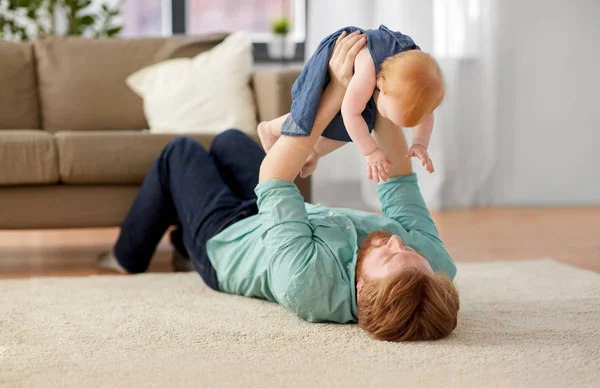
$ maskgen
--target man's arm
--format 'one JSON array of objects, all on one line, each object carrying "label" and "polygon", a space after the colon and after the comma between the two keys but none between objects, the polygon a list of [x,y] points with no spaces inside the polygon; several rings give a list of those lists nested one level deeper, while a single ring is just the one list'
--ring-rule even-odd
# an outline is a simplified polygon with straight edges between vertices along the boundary
[{"label": "man's arm", "polygon": [[390,181],[379,184],[377,188],[380,200],[382,204],[382,210],[386,217],[396,220],[408,231],[419,230],[436,235],[438,234],[419,189],[416,178],[413,174],[411,159],[405,158],[408,148],[406,139],[402,129],[378,114],[375,123],[374,136],[379,146],[393,162],[389,167],[390,173]]},{"label": "man's arm", "polygon": [[323,93],[311,135],[307,137],[281,136],[273,146],[261,165],[259,183],[255,189],[261,225],[261,239],[270,261],[268,276],[271,289],[276,300],[289,310],[306,319],[318,321],[326,318],[322,307],[316,310],[314,300],[324,300],[323,296],[330,293],[321,286],[336,284],[335,276],[340,276],[337,267],[331,271],[326,268],[336,262],[327,257],[331,252],[313,239],[313,228],[309,221],[304,201],[297,187],[292,183],[326,127],[339,111],[348,81],[352,75],[352,67],[356,54],[364,44],[363,37],[357,34],[346,36],[342,34],[329,62],[332,72],[332,80]]},{"label": "man's arm", "polygon": [[413,172],[411,160],[404,157],[408,151],[408,145],[403,130],[399,127],[389,120],[384,118],[377,112],[373,134],[376,142],[392,162],[389,166],[389,178],[409,175]]},{"label": "man's arm", "polygon": [[454,278],[456,271],[456,267],[441,240],[437,229],[431,217],[421,193],[417,182],[417,178],[412,172],[412,166],[411,159],[405,158],[408,147],[403,130],[392,123],[378,115],[375,124],[374,136],[378,144],[393,162],[389,167],[391,179],[378,185],[377,189],[382,206],[382,210],[385,216],[398,222],[411,236],[411,241],[421,248],[420,253],[425,255],[435,271],[445,273]]},{"label": "man's arm", "polygon": [[293,182],[300,171],[310,153],[328,124],[331,122],[340,109],[345,90],[330,83],[323,93],[312,130],[311,135],[307,137],[300,137],[282,136],[278,139],[264,159],[260,170],[259,183],[268,180],[277,179],[289,182]]}]

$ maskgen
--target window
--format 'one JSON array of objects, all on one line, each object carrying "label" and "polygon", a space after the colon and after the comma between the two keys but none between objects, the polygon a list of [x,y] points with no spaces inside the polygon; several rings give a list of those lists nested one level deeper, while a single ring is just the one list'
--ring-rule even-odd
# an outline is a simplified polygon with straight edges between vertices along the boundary
[{"label": "window", "polygon": [[166,12],[165,0],[126,0],[120,5],[121,15],[121,20],[123,27],[122,36],[127,37],[156,36],[167,35],[171,35],[171,24],[169,19],[170,13]]},{"label": "window", "polygon": [[268,38],[271,28],[271,23],[273,19],[286,15],[291,19],[291,34],[297,42],[303,42],[305,38],[305,16],[304,1],[288,0],[188,0],[188,8],[189,12],[188,21],[188,31],[192,34],[200,34],[204,33],[243,30],[251,32],[256,42],[265,42]]},{"label": "window", "polygon": [[216,32],[230,32],[238,30],[248,31],[252,36],[255,43],[255,59],[259,61],[269,61],[266,48],[266,43],[270,37],[271,25],[272,20],[285,15],[291,19],[291,28],[290,35],[297,44],[296,55],[293,61],[302,61],[304,57],[304,43],[306,36],[306,0],[126,0],[121,2],[121,16],[124,28],[122,33],[124,37],[162,36],[176,34],[199,35]]},{"label": "window", "polygon": [[436,55],[441,58],[451,58],[458,59],[475,58],[478,54],[478,38],[480,35],[480,16],[481,0],[434,0],[433,5],[434,27],[434,51]]}]

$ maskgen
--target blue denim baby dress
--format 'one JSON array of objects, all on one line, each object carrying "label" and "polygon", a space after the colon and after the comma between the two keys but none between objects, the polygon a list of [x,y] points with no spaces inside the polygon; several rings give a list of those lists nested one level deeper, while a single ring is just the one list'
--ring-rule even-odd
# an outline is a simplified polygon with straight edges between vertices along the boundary
[{"label": "blue denim baby dress", "polygon": [[[310,136],[320,102],[322,92],[330,81],[328,65],[335,43],[340,34],[345,31],[349,34],[359,29],[367,38],[367,47],[372,57],[378,74],[385,59],[396,54],[409,50],[420,49],[410,37],[399,32],[391,31],[382,24],[377,30],[365,30],[355,27],[346,27],[339,30],[323,39],[295,82],[292,88],[292,105],[290,114],[284,122],[281,129],[281,134],[291,136]],[[323,136],[335,140],[350,142],[351,140],[344,125],[340,111],[338,113],[324,131]],[[376,114],[375,100],[371,98],[362,114],[371,132],[373,130]]]}]

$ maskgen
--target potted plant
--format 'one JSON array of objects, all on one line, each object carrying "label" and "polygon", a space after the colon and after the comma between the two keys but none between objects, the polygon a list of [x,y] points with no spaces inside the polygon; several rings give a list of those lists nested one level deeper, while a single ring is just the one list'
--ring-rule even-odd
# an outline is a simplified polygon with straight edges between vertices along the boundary
[{"label": "potted plant", "polygon": [[291,23],[288,17],[281,17],[272,21],[272,32],[270,41],[267,44],[268,53],[271,58],[275,59],[288,60],[294,57],[296,49],[296,45],[289,33]]},{"label": "potted plant", "polygon": [[109,6],[109,0],[103,0],[99,8],[97,2],[90,0],[0,0],[0,39],[18,41],[25,41],[40,36],[48,35],[96,37],[111,37],[119,34],[123,27],[114,24],[114,18],[119,15],[118,7]]}]

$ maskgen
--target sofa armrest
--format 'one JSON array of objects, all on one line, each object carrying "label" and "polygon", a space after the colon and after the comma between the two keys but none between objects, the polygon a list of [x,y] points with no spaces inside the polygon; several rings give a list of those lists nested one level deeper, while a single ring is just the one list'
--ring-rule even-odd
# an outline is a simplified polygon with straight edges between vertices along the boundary
[{"label": "sofa armrest", "polygon": [[281,70],[258,70],[254,73],[252,78],[259,121],[271,120],[290,112],[291,104],[291,89],[293,84],[301,72],[301,69],[283,69]]},{"label": "sofa armrest", "polygon": [[[283,70],[259,70],[254,73],[252,79],[258,116],[259,121],[268,121],[290,112],[291,104],[291,90],[293,84],[301,72],[301,69],[285,69]],[[310,177],[303,179],[298,177],[295,182],[304,198],[306,202],[311,202],[311,198],[312,183]]]}]

